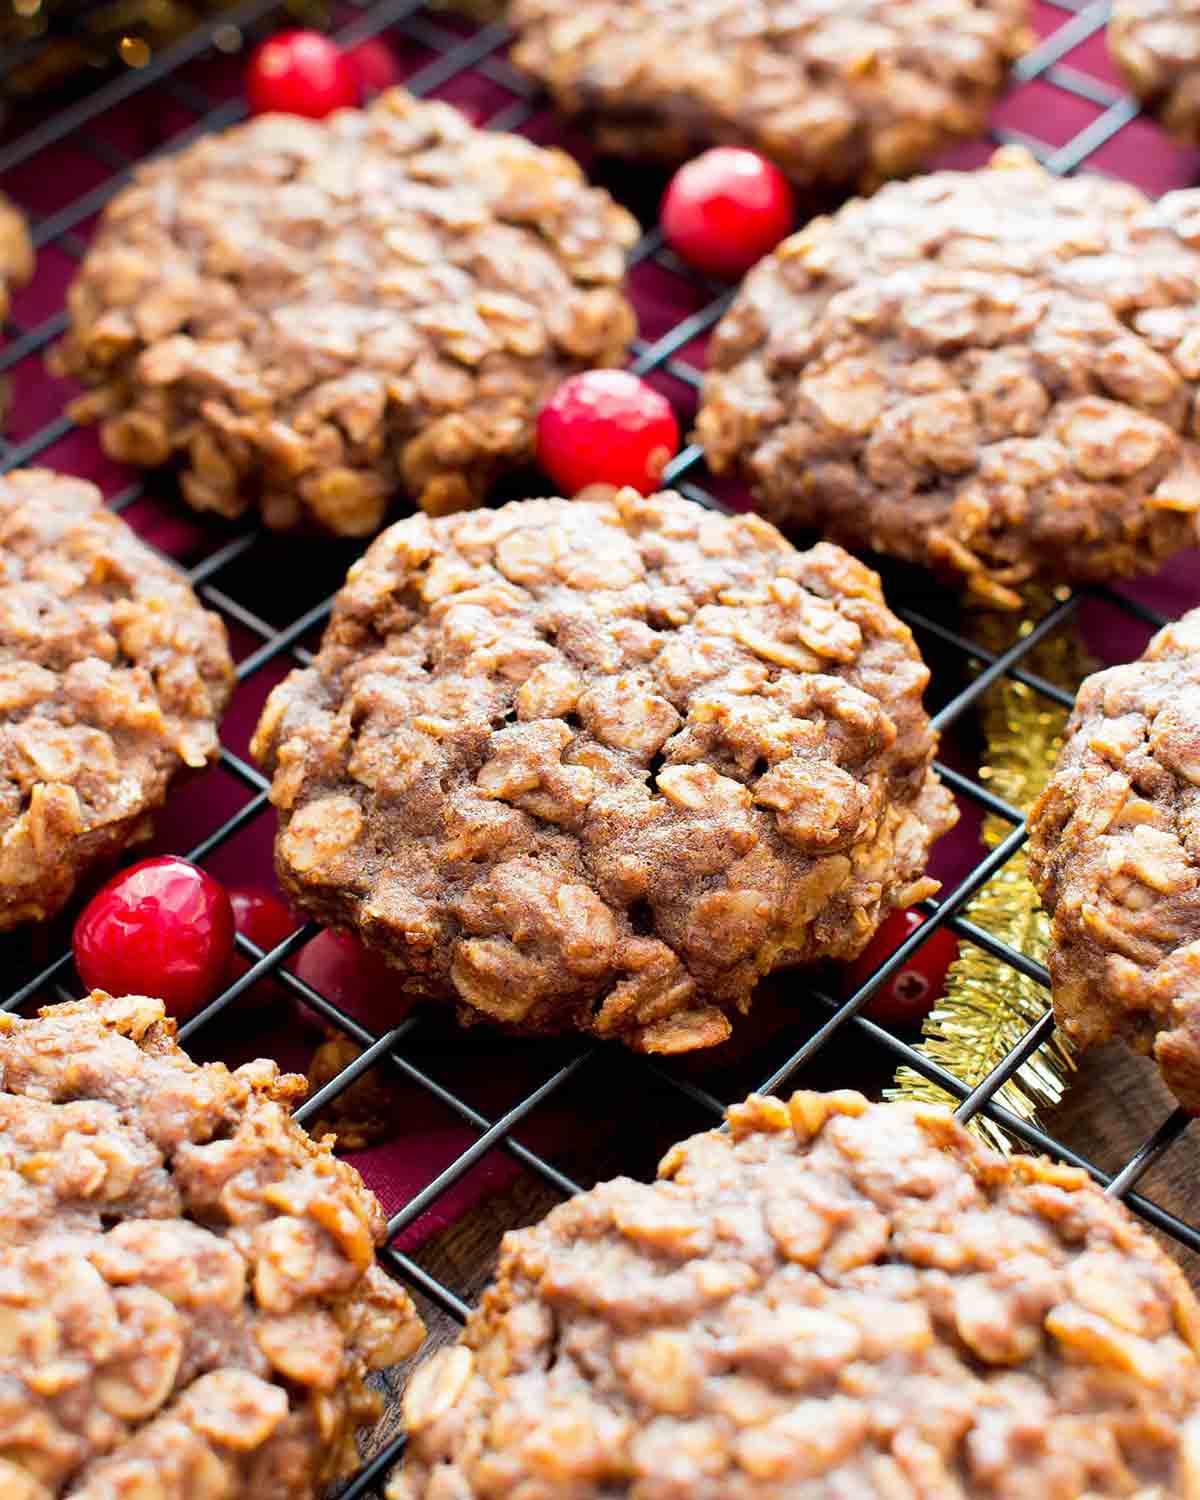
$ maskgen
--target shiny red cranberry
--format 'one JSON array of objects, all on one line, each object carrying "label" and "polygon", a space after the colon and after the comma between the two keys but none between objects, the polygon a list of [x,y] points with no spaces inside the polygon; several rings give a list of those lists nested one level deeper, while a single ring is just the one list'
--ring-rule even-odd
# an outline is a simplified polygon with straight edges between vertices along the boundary
[{"label": "shiny red cranberry", "polygon": [[348,58],[332,40],[318,32],[307,30],[290,30],[276,34],[262,43],[251,56],[247,69],[246,90],[251,113],[280,112],[321,119],[337,109],[357,105],[360,97],[359,77]]},{"label": "shiny red cranberry", "polygon": [[[294,972],[321,995],[378,1036],[398,1024],[411,1006],[411,1001],[402,997],[400,976],[377,954],[349,935],[327,928],[303,947],[294,965]],[[331,1024],[310,1005],[298,999],[297,1008],[302,1020],[313,1029],[324,1032]]]},{"label": "shiny red cranberry", "polygon": [[81,979],[89,989],[102,989],[116,995],[147,995],[162,999],[171,1015],[184,1020],[213,998],[225,980],[233,944],[234,918],[228,894],[216,880],[197,866],[173,855],[147,859],[113,877],[90,901],[76,922],[73,938],[75,963]]},{"label": "shiny red cranberry", "polygon": [[647,495],[659,487],[664,467],[680,444],[678,424],[669,402],[641,378],[623,369],[597,369],[571,376],[560,385],[539,413],[537,432],[537,459],[559,490],[568,497],[591,484],[629,485]]},{"label": "shiny red cranberry", "polygon": [[388,43],[380,37],[372,37],[347,48],[344,55],[355,75],[362,95],[373,95],[397,84],[400,79],[400,72],[395,55]]},{"label": "shiny red cranberry", "polygon": [[[874,992],[864,1007],[863,1014],[883,1026],[912,1030],[918,1028],[945,991],[947,971],[958,955],[958,942],[952,931],[942,926],[935,929],[884,984]],[[847,969],[845,982],[848,995],[858,990],[874,972],[926,919],[919,912],[910,909],[894,912],[886,919],[864,951]]]},{"label": "shiny red cranberry", "polygon": [[[257,888],[237,887],[228,890],[236,929],[267,954],[294,932],[299,923],[281,899],[269,891]],[[283,989],[271,976],[259,981],[249,993],[254,999],[264,1005],[275,1003],[285,997]],[[231,984],[251,968],[251,961],[235,948],[231,956],[228,979]]]},{"label": "shiny red cranberry", "polygon": [[670,181],[661,205],[660,222],[666,240],[686,262],[709,274],[732,280],[739,278],[792,231],[795,217],[794,197],[788,181],[776,166],[754,151],[733,147],[716,147],[701,154],[680,167]]}]

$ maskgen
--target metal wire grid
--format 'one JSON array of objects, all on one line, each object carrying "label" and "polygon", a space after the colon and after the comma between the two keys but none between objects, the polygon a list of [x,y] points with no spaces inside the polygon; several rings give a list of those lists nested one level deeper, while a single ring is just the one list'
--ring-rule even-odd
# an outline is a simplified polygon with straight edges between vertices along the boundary
[{"label": "metal wire grid", "polygon": [[[797,981],[828,1015],[821,1025],[759,1081],[760,1093],[785,1087],[844,1028],[852,1028],[893,1067],[904,1063],[959,1098],[958,1119],[984,1114],[1032,1149],[1078,1165],[1155,1227],[1193,1251],[1200,1251],[1200,1230],[1134,1191],[1137,1181],[1184,1130],[1188,1118],[1181,1108],[1168,1116],[1115,1176],[995,1103],[996,1092],[1051,1033],[1052,1017],[1042,1018],[981,1084],[971,1088],[859,1012],[871,994],[942,925],[1047,987],[1046,968],[962,916],[963,907],[1025,843],[1023,815],[974,777],[942,762],[937,769],[956,795],[1011,824],[1009,835],[937,901],[922,903],[926,921],[847,999]],[[240,934],[237,943],[250,968],[179,1031],[183,1041],[207,1027],[268,975],[364,1051],[297,1111],[300,1121],[312,1119],[367,1071],[378,1066],[430,1095],[476,1133],[474,1141],[391,1218],[381,1260],[391,1271],[461,1324],[471,1310],[458,1294],[396,1246],[396,1239],[489,1152],[499,1147],[558,1194],[571,1195],[581,1186],[517,1137],[522,1123],[605,1049],[585,1043],[498,1118],[489,1119],[418,1063],[405,1046],[421,1021],[413,1015],[379,1036],[282,965],[320,930],[309,922],[268,953]],[[90,155],[106,169],[104,180],[32,226],[38,250],[52,244],[76,260],[86,249],[78,232],[127,181],[134,161],[88,130],[110,111],[155,89],[197,118],[167,143],[172,150],[245,114],[240,98],[215,101],[180,70],[220,49],[227,38],[269,24],[280,0],[246,0],[138,70],[125,73],[0,147],[0,179],[64,142]],[[417,0],[352,0],[336,35],[345,43],[386,32],[432,54],[404,83],[416,94],[432,95],[473,69],[501,90],[509,101],[489,116],[488,128],[521,129],[543,105],[535,89],[509,66],[503,54],[509,37],[499,24],[468,31],[424,10]],[[1040,79],[1100,109],[1095,118],[1065,144],[1055,146],[1021,130],[996,130],[994,139],[1026,145],[1052,172],[1070,173],[1086,163],[1138,113],[1130,98],[1064,63],[1062,58],[1105,26],[1108,0],[1051,0],[1063,20],[1014,70],[1018,82]],[[954,656],[968,682],[933,715],[934,726],[944,731],[959,723],[987,688],[1004,676],[1020,682],[1048,702],[1069,705],[1071,696],[1025,665],[1036,644],[1069,622],[1089,594],[1155,627],[1165,622],[1143,605],[1103,588],[1065,597],[1003,653],[989,651],[943,619],[909,606],[897,610],[921,637]],[[188,573],[201,597],[256,643],[238,663],[238,680],[244,683],[266,668],[309,662],[305,644],[330,613],[333,591],[280,628],[222,588],[221,578],[254,548],[259,533],[252,526],[218,543]],[[651,262],[695,285],[703,305],[654,339],[634,344],[632,367],[640,373],[669,377],[694,394],[702,375],[680,352],[715,323],[729,302],[729,290],[703,279],[681,264],[651,227],[633,250],[633,263]],[[187,853],[201,862],[258,818],[269,815],[266,779],[242,757],[224,746],[219,763],[245,790],[248,799]],[[45,350],[66,327],[61,309],[32,327],[10,321],[0,356],[0,373]],[[36,460],[70,434],[73,423],[61,412],[19,441],[0,440],[0,473]],[[48,992],[72,998],[70,950],[61,952],[0,1001],[10,1011]],[[626,1059],[716,1123],[730,1101],[647,1059]],[[690,445],[669,464],[664,480],[706,506],[724,508],[706,485],[701,453]],[[402,1435],[383,1448],[340,1492],[341,1500],[358,1500],[375,1490],[404,1447]],[[148,495],[148,480],[136,480],[110,502],[120,512]],[[0,58],[0,78],[15,59]]]}]

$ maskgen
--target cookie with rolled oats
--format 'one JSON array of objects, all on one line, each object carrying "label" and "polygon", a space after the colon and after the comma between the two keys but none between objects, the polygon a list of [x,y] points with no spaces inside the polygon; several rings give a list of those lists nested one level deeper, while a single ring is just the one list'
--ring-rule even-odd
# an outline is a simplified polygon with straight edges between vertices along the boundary
[{"label": "cookie with rolled oats", "polygon": [[1200,452],[1191,418],[1200,386],[1200,191],[1175,192],[1156,203],[1128,184],[1094,178],[1055,179],[1023,151],[1003,150],[977,172],[944,172],[890,186],[807,226],[754,268],[713,336],[697,434],[714,469],[736,468],[746,477],[765,514],[782,525],[816,529],[833,540],[930,566],[988,604],[1016,608],[1024,583],[1100,581],[1154,570],[1165,558],[1200,541]]},{"label": "cookie with rolled oats", "polygon": [[760,976],[779,966],[858,953],[886,914],[937,889],[924,873],[930,844],[956,820],[953,802],[931,769],[936,740],[920,698],[929,676],[908,630],[885,605],[877,576],[834,545],[798,552],[759,517],[717,515],[671,493],[648,498],[626,489],[605,500],[540,499],[435,520],[421,516],[395,524],[352,568],[315,661],[273,690],[253,742],[281,819],[275,855],[281,881],[301,910],[359,935],[395,965],[403,995],[454,1002],[463,1021],[489,1020],[526,1034],[578,1029],[649,1051],[683,1051],[724,1041]]},{"label": "cookie with rolled oats", "polygon": [[34,268],[34,251],[25,220],[18,208],[4,195],[0,193],[0,317],[6,316],[9,308],[9,288],[23,285],[31,278]]},{"label": "cookie with rolled oats", "polygon": [[1052,920],[1049,958],[1056,1020],[1081,1048],[1119,1037],[1156,1060],[1167,1083],[1187,1109],[1200,1114],[1200,612],[1199,608],[1157,633],[1141,659],[1096,673],[1082,684],[1054,775],[1030,816],[1030,870]]},{"label": "cookie with rolled oats", "polygon": [[871,190],[883,180],[917,171],[943,147],[979,133],[1008,78],[1010,62],[1034,42],[1025,0],[753,0],[514,0],[507,18],[518,34],[512,60],[547,87],[557,105],[602,148],[626,155],[678,161],[715,142],[749,147],[768,155],[798,184]]},{"label": "cookie with rolled oats", "polygon": [[436,513],[476,504],[495,475],[532,457],[536,410],[566,374],[620,362],[636,325],[621,287],[637,223],[565,155],[512,135],[475,129],[456,108],[393,89],[362,110],[341,110],[321,121],[266,114],[138,169],[133,183],[110,204],[68,297],[70,328],[55,354],[55,368],[94,388],[72,408],[78,419],[98,421],[105,450],[121,461],[150,466],[179,461],[183,494],[194,507],[234,517],[255,504],[272,528],[312,521],[340,535],[366,535],[379,528],[391,499],[404,494]]},{"label": "cookie with rolled oats", "polygon": [[1192,145],[1200,144],[1200,3],[1196,0],[1114,0],[1107,30],[1108,48],[1129,88],[1170,133]]},{"label": "cookie with rolled oats", "polygon": [[[35,261],[34,251],[25,220],[19,209],[4,194],[0,193],[0,320],[8,316],[11,290],[29,281],[33,273]],[[11,384],[9,377],[0,377],[0,427],[6,421],[11,395]]]},{"label": "cookie with rolled oats", "polygon": [[357,1434],[378,1418],[383,1402],[365,1383],[370,1373],[410,1356],[424,1331],[410,1298],[377,1264],[374,1252],[387,1236],[384,1211],[354,1169],[290,1118],[305,1081],[262,1059],[230,1071],[221,1063],[196,1064],[180,1048],[160,1000],[93,992],[87,999],[43,1009],[36,1018],[0,1017],[0,1495],[12,1500],[312,1500],[358,1467]]},{"label": "cookie with rolled oats", "polygon": [[23,470],[0,477],[0,929],[52,917],[67,901],[87,869],[150,834],[152,818],[176,775],[207,765],[219,752],[217,725],[232,692],[234,676],[225,629],[218,616],[204,609],[181,571],[149,548],[118,515],[106,509],[96,486],[47,470]]},{"label": "cookie with rolled oats", "polygon": [[1115,1500],[1128,1496],[1192,1500],[1200,1425],[1200,1308],[1181,1271],[1121,1203],[1106,1197],[1081,1169],[987,1149],[940,1107],[869,1103],[849,1091],[749,1099],[728,1111],[728,1130],[697,1135],[668,1150],[653,1184],[617,1178],[556,1207],[543,1221],[505,1236],[496,1277],[456,1344],[441,1349],[411,1377],[402,1408],[410,1440],[388,1500],[495,1500],[511,1494],[558,1500],[944,1500]]}]

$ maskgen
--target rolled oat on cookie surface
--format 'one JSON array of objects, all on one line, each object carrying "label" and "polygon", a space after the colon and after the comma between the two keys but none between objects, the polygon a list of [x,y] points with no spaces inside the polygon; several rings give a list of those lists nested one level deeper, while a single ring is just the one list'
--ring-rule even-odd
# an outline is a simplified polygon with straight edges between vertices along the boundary
[{"label": "rolled oat on cookie surface", "polygon": [[799,184],[851,186],[869,190],[885,179],[916,171],[949,143],[979,134],[1008,77],[1009,63],[1034,42],[1026,0],[841,0],[648,0],[513,0],[508,17],[518,36],[512,61],[546,86],[560,110],[577,120],[602,150],[675,161],[715,142],[750,147],[768,155]]},{"label": "rolled oat on cookie surface", "polygon": [[456,108],[392,89],[364,109],[341,110],[321,121],[265,114],[139,169],[132,184],[112,201],[69,294],[70,327],[55,356],[55,368],[93,388],[73,409],[78,418],[98,421],[108,454],[146,467],[178,460],[184,497],[196,508],[234,517],[256,503],[269,526],[283,528],[308,520],[339,534],[366,535],[379,528],[390,500],[404,493],[436,513],[476,504],[495,475],[531,458],[536,410],[564,376],[581,369],[619,363],[636,327],[621,286],[637,223],[565,155],[512,135],[475,129]]},{"label": "rolled oat on cookie surface", "polygon": [[1156,1060],[1169,1087],[1188,1110],[1200,1114],[1200,612],[1198,608],[1157,633],[1141,659],[1093,674],[1080,688],[1056,771],[1030,816],[1030,870],[1052,921],[1049,959],[1056,1021],[1080,1047],[1118,1037]]},{"label": "rolled oat on cookie surface", "polygon": [[35,261],[34,250],[24,217],[13,202],[0,192],[0,317],[6,316],[9,309],[9,293],[11,288],[25,284],[32,277]]},{"label": "rolled oat on cookie surface", "polygon": [[1114,0],[1107,32],[1109,50],[1128,87],[1173,135],[1190,144],[1200,144],[1200,0]]},{"label": "rolled oat on cookie surface", "polygon": [[981,171],[938,173],[892,186],[807,225],[752,271],[714,333],[696,433],[714,470],[739,469],[772,520],[935,568],[985,603],[1015,609],[1027,581],[1097,582],[1148,571],[1200,540],[1200,447],[1192,430],[1200,373],[1200,191],[1176,191],[1155,204],[1129,184],[1094,178],[1053,178],[1024,151],[1005,148]]},{"label": "rolled oat on cookie surface", "polygon": [[150,833],[150,815],[162,805],[171,779],[188,768],[201,768],[218,754],[217,723],[233,689],[233,672],[224,625],[201,605],[183,573],[144,544],[121,518],[107,509],[95,485],[47,470],[30,468],[0,476],[0,929],[50,918],[67,902],[84,871]]},{"label": "rolled oat on cookie surface", "polygon": [[414,1353],[424,1330],[407,1294],[380,1271],[373,1253],[386,1234],[383,1212],[356,1172],[291,1121],[289,1109],[304,1094],[304,1081],[263,1060],[230,1071],[217,1062],[197,1066],[180,1050],[160,1000],[96,993],[86,1000],[44,1009],[34,1021],[0,1015],[0,1494],[15,1500],[311,1500],[358,1465],[355,1436],[381,1409],[364,1376]]},{"label": "rolled oat on cookie surface", "polygon": [[886,914],[937,889],[924,875],[930,844],[956,821],[954,803],[931,769],[936,739],[920,699],[929,677],[908,629],[887,609],[876,574],[829,543],[801,554],[759,517],[717,515],[671,493],[646,498],[627,488],[606,499],[538,499],[435,520],[420,515],[392,526],[350,570],[316,660],[272,691],[252,744],[281,818],[275,860],[283,887],[302,911],[357,934],[398,968],[406,996],[455,1002],[461,1021],[487,1020],[527,1034],[578,1029],[661,1053],[720,1043],[761,975],[784,964],[857,954]]},{"label": "rolled oat on cookie surface", "polygon": [[859,1094],[847,1092],[750,1099],[728,1111],[729,1131],[697,1135],[668,1151],[653,1185],[617,1178],[557,1207],[540,1223],[505,1236],[496,1278],[456,1345],[439,1350],[410,1379],[403,1406],[410,1442],[388,1500],[619,1500],[1073,1500],[1193,1500],[1200,1430],[1200,1309],[1182,1273],[1120,1203],[1108,1199],[1081,1170],[989,1150],[936,1106],[870,1104]]}]

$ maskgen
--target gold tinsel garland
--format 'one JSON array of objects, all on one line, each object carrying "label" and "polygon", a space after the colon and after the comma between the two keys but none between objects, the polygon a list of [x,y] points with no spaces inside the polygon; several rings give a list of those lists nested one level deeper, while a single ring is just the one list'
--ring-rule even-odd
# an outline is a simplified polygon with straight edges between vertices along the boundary
[{"label": "gold tinsel garland", "polygon": [[[947,977],[946,994],[926,1019],[918,1050],[971,1087],[982,1081],[1045,1013],[1050,999],[1046,988],[965,939]],[[981,713],[986,739],[986,762],[978,774],[997,795],[1027,813],[1051,774],[1062,742],[1068,711],[1019,682],[1005,676],[982,696]],[[1045,962],[1049,923],[1028,876],[1026,851],[1022,847],[965,907],[963,916],[1037,962]],[[999,1089],[995,1100],[1026,1121],[1034,1121],[1039,1111],[1059,1103],[1075,1061],[1070,1045],[1057,1032]],[[1072,693],[1093,668],[1073,630],[1064,628],[1038,644],[1024,660],[1026,668]],[[887,1097],[956,1104],[957,1100],[910,1068],[902,1066]],[[969,1127],[990,1144],[1008,1152],[1012,1145],[1003,1129],[979,1114]],[[977,640],[998,651],[1006,647],[996,615],[976,617]],[[1007,821],[989,814],[981,832],[987,847],[994,848],[1012,831]],[[1019,628],[1023,636],[1032,630],[1034,622],[1026,619]]]}]

